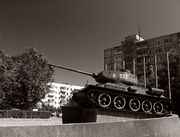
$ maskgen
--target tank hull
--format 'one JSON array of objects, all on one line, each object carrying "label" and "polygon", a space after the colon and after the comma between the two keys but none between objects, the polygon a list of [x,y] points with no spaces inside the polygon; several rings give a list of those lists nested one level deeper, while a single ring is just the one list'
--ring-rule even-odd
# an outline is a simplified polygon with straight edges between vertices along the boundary
[{"label": "tank hull", "polygon": [[119,111],[126,111],[140,113],[144,113],[152,115],[165,115],[171,113],[171,100],[167,98],[163,97],[149,95],[147,94],[143,94],[135,92],[129,92],[121,89],[110,88],[94,85],[89,85],[83,89],[78,91],[75,93],[73,93],[73,100],[78,104],[83,107],[91,107],[103,109],[109,109]]}]

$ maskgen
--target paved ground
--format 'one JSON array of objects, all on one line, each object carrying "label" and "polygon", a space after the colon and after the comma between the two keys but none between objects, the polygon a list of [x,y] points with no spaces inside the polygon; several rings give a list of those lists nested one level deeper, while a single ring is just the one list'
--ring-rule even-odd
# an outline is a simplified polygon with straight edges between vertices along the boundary
[{"label": "paved ground", "polygon": [[[62,118],[50,117],[52,118],[46,119],[26,119],[10,118],[0,118],[0,127],[18,126],[37,126],[42,125],[40,126],[56,125],[62,125]],[[127,119],[129,118],[122,118],[117,120],[120,121],[127,121],[132,120],[131,118]],[[115,121],[113,122],[118,121],[116,120],[112,120],[111,118],[111,121]],[[101,122],[103,121],[99,121],[97,122]]]},{"label": "paved ground", "polygon": [[[39,126],[39,125],[43,126],[54,125],[62,125],[62,118],[50,117],[52,118],[46,119],[27,119],[11,118],[0,118],[0,127],[18,126]],[[96,122],[102,122],[103,120],[107,121],[105,122],[110,121],[114,122],[117,121],[115,122],[120,121],[128,121],[133,119],[129,118],[125,118],[113,119],[111,117],[111,120],[106,120],[101,117],[102,118],[98,118],[99,120]],[[102,120],[100,119],[102,119],[104,119]]]},{"label": "paved ground", "polygon": [[62,119],[60,118],[51,117],[53,118],[45,119],[23,119],[7,118],[1,118],[0,121],[0,127],[15,126],[36,126],[41,125],[45,126],[52,125],[61,125],[62,123]]}]

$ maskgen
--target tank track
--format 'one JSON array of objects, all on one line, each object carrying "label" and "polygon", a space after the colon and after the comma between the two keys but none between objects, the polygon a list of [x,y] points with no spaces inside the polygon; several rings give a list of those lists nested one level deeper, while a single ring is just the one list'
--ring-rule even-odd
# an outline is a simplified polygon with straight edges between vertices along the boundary
[{"label": "tank track", "polygon": [[146,95],[142,94],[129,92],[120,90],[113,89],[102,87],[92,85],[88,85],[85,89],[81,90],[77,93],[74,94],[74,100],[79,104],[84,107],[93,107],[103,109],[109,109],[117,111],[126,111],[136,113],[143,113],[153,115],[163,115],[171,113],[171,101],[167,98],[159,97],[150,95]]}]

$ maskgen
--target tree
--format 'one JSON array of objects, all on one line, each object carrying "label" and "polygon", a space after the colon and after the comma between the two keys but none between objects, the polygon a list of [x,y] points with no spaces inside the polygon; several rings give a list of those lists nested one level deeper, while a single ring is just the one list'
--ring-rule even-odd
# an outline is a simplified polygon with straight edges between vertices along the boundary
[{"label": "tree", "polygon": [[[179,89],[180,80],[179,75],[180,77],[180,71],[179,67],[180,61],[179,56],[177,56],[171,55],[169,58],[170,65],[169,63],[170,69],[170,80],[172,92],[172,94],[176,93],[176,97],[178,93],[175,92]],[[159,87],[167,91],[168,89],[168,75],[167,64],[165,61],[163,64],[163,69],[159,71],[158,75],[159,77]],[[167,93],[164,95],[168,97],[168,94]]]},{"label": "tree", "polygon": [[[13,71],[14,68],[12,68],[12,58],[6,54],[5,53],[5,52],[1,50],[0,53],[0,88],[1,92],[0,96],[1,94],[0,100],[1,98],[1,108],[5,107],[9,107],[10,103],[9,104],[9,99],[7,99],[11,96],[12,90],[8,90],[11,89],[13,86],[13,84],[12,84],[14,80],[13,75],[14,74]],[[6,92],[7,91],[9,92]]]},{"label": "tree", "polygon": [[[180,68],[179,70],[180,59],[178,55],[172,55],[172,53],[169,57],[169,59],[170,65],[169,63],[170,69],[170,75],[171,91],[172,101],[173,111],[176,113],[180,114],[179,108],[180,104],[180,90],[179,92],[180,86]],[[165,62],[164,61],[163,66],[164,66],[162,70],[158,72],[159,80],[159,88],[164,89],[165,91],[165,96],[168,97],[169,97],[169,96],[168,92],[169,94],[168,80],[168,76],[167,63]]]},{"label": "tree", "polygon": [[4,98],[2,102],[1,101],[1,106],[4,108],[13,108],[13,107],[21,109],[29,109],[35,106],[37,102],[39,102],[45,95],[49,90],[49,88],[48,83],[52,81],[52,76],[54,71],[52,67],[48,65],[47,66],[47,61],[36,49],[32,48],[27,48],[24,52],[20,54],[15,56],[9,57],[3,56],[5,55],[1,53],[1,58],[2,62],[0,68],[1,72],[0,79],[0,86],[2,89]]}]

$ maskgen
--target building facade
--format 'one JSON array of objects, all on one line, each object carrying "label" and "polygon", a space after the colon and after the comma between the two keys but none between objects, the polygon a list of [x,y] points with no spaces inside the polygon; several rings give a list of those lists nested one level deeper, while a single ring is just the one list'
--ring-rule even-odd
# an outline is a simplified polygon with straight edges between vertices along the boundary
[{"label": "building facade", "polygon": [[50,82],[50,92],[48,93],[47,94],[43,100],[41,101],[45,103],[45,105],[47,105],[51,106],[55,108],[59,108],[61,106],[65,105],[70,97],[71,97],[71,92],[76,89],[79,90],[77,89],[81,89],[84,87],[80,86],[67,84],[59,83],[52,82],[51,84]]},{"label": "building facade", "polygon": [[123,53],[124,69],[128,68],[128,71],[129,69],[132,73],[136,73],[134,71],[134,68],[137,66],[132,66],[136,64],[133,64],[133,60],[134,62],[137,56],[137,43],[141,41],[144,41],[144,39],[138,35],[131,35],[133,36],[129,36],[125,37],[125,39],[126,40],[122,41],[122,47],[123,47],[122,49]]},{"label": "building facade", "polygon": [[[145,69],[147,80],[147,84],[152,83],[153,83],[150,76],[151,75],[151,71],[153,71],[153,73],[157,72],[157,76],[163,68],[164,63],[167,63],[167,53],[171,54],[169,55],[179,56],[180,54],[180,33],[174,33],[172,34],[166,35],[154,38],[148,39],[137,44],[137,55],[136,59],[137,69],[137,75],[139,80],[143,81],[144,73],[144,63],[145,65]],[[143,61],[144,60],[146,61]]]},{"label": "building facade", "polygon": [[120,46],[116,47],[115,47],[107,49],[104,50],[104,69],[107,70],[119,70],[123,67],[122,64],[122,60],[123,62],[122,57],[122,47]]},{"label": "building facade", "polygon": [[[157,68],[157,72],[163,68],[163,63],[167,62],[167,53],[172,54],[178,56],[180,55],[180,32],[176,33],[165,35],[158,37],[145,40],[137,35],[134,35],[126,37],[125,38],[124,42],[123,40],[120,46],[107,49],[104,50],[104,68],[108,70],[128,69],[129,70],[133,73],[137,75],[140,83],[144,83],[144,72],[146,73],[147,83],[148,84],[149,84],[151,80],[150,75],[152,74],[151,71],[155,72],[155,68]],[[118,56],[120,61],[120,64],[118,69],[116,69],[117,67],[115,59],[116,56]],[[115,49],[119,49],[118,48],[120,49],[119,53],[115,55]],[[107,52],[109,52],[109,56],[107,56]],[[105,67],[108,66],[107,68]]]},{"label": "building facade", "polygon": [[121,42],[121,45],[119,46],[107,49],[104,50],[104,70],[118,70],[116,71],[123,69],[130,69],[128,70],[133,71],[133,59],[135,59],[137,55],[137,42],[145,40],[143,38],[138,36],[139,35],[132,35],[130,36],[125,37],[125,40]]}]

